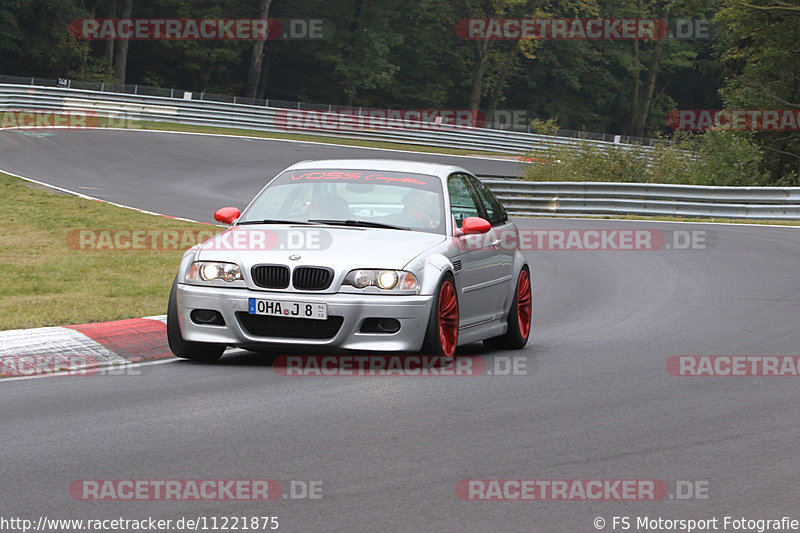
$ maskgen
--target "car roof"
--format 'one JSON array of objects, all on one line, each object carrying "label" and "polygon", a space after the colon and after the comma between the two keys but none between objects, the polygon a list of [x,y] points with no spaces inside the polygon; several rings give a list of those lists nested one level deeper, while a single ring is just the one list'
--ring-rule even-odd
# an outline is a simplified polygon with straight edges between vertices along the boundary
[{"label": "car roof", "polygon": [[325,160],[315,160],[303,161],[290,166],[285,170],[304,169],[336,169],[393,171],[432,175],[445,178],[454,172],[469,172],[462,168],[457,166],[436,163],[390,159],[329,159]]}]

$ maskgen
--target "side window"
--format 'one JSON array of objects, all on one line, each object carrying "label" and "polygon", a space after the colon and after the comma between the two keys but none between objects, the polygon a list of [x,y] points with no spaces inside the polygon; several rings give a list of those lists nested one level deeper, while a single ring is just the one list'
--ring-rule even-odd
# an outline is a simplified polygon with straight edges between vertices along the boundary
[{"label": "side window", "polygon": [[481,215],[478,206],[467,182],[467,176],[463,174],[452,174],[448,180],[448,188],[451,206],[451,211],[457,226],[460,227],[464,219],[468,217],[476,217]]},{"label": "side window", "polygon": [[492,225],[501,224],[507,222],[507,215],[501,203],[495,196],[487,186],[474,177],[470,176],[469,180],[477,192],[482,202],[486,212],[487,218]]}]

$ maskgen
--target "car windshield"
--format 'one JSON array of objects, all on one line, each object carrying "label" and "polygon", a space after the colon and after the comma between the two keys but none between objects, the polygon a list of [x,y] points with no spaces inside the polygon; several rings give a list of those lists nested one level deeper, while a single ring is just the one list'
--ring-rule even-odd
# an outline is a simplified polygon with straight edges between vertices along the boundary
[{"label": "car windshield", "polygon": [[444,206],[441,181],[435,176],[397,172],[366,170],[304,169],[287,171],[276,178],[256,198],[240,217],[239,224],[251,224],[285,222],[290,223],[312,223],[409,230],[443,234],[445,230]]}]

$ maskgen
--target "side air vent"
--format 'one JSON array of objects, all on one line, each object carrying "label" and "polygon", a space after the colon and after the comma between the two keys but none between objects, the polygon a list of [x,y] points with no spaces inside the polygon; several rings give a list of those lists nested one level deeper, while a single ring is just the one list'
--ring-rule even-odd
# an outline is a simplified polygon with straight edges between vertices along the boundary
[{"label": "side air vent", "polygon": [[458,260],[453,261],[453,265],[454,269],[455,272],[459,272],[462,268],[462,262],[460,259]]}]

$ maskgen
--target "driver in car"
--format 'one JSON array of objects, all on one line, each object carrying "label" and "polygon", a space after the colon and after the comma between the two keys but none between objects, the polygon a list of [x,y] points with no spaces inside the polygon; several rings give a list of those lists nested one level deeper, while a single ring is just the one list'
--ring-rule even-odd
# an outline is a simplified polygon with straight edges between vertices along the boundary
[{"label": "driver in car", "polygon": [[404,207],[402,213],[411,221],[409,225],[413,227],[431,229],[437,228],[440,223],[440,214],[439,203],[436,195],[431,192],[413,190],[406,194],[403,200]]}]

